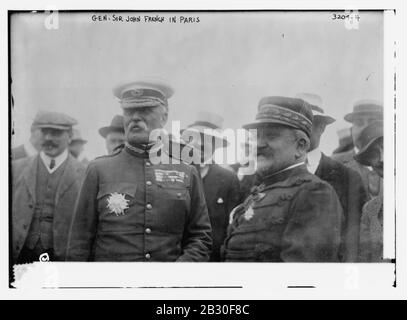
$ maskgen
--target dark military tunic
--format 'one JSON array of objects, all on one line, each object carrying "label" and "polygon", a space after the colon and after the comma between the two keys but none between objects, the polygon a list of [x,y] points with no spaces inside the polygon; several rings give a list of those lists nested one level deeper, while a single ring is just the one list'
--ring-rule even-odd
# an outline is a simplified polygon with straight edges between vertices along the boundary
[{"label": "dark military tunic", "polygon": [[[113,155],[96,159],[89,164],[76,207],[75,214],[71,230],[68,254],[68,260],[80,261],[208,261],[211,245],[211,228],[201,181],[195,168],[186,164],[151,164],[148,153],[138,153],[126,148]],[[124,196],[128,204],[121,214],[116,214],[109,205],[114,193]]]},{"label": "dark military tunic", "polygon": [[264,178],[262,182],[246,200],[232,211],[228,234],[224,244],[224,257],[226,261],[259,261],[282,262],[333,262],[338,261],[338,254],[341,238],[342,208],[335,192],[331,186],[314,175],[308,172],[305,165],[301,165]]}]

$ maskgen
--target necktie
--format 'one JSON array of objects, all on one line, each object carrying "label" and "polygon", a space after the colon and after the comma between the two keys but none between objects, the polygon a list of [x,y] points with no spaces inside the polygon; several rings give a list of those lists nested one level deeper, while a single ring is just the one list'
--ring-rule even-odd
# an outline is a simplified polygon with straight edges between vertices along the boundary
[{"label": "necktie", "polygon": [[51,159],[51,161],[49,167],[51,170],[55,167],[55,159]]}]

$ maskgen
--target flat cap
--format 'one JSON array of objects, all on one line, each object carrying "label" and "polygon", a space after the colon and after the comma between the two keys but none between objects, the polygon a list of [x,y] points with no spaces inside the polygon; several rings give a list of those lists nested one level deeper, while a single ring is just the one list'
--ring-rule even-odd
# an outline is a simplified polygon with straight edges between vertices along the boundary
[{"label": "flat cap", "polygon": [[99,129],[98,131],[101,136],[105,138],[111,132],[120,132],[124,133],[124,117],[121,115],[115,115],[111,121],[111,122],[110,126],[106,126]]},{"label": "flat cap", "polygon": [[375,100],[360,100],[354,103],[353,112],[349,113],[344,116],[344,119],[349,122],[354,122],[352,121],[356,118],[354,117],[368,116],[377,118],[377,120],[382,120],[383,118],[383,107],[381,103]]},{"label": "flat cap", "polygon": [[370,149],[375,142],[383,138],[383,121],[374,121],[362,130],[358,138],[359,145],[361,145],[359,152],[353,157],[360,163],[369,166],[368,157],[369,159],[369,153]]},{"label": "flat cap", "polygon": [[38,128],[52,128],[62,130],[71,130],[72,126],[77,124],[77,121],[73,118],[63,113],[56,112],[50,111],[46,111],[41,110],[37,114],[32,125]]},{"label": "flat cap", "polygon": [[161,79],[153,78],[148,78],[148,79],[122,84],[113,89],[113,94],[119,99],[122,108],[153,107],[161,105],[168,105],[168,99],[173,95],[174,91],[170,86]]},{"label": "flat cap", "polygon": [[326,124],[330,124],[336,121],[335,120],[334,118],[324,113],[323,104],[322,98],[319,95],[311,93],[300,93],[296,95],[296,98],[302,99],[307,102],[311,105],[312,111],[314,118],[318,117],[318,118],[323,120]]},{"label": "flat cap", "polygon": [[260,100],[258,107],[258,112],[254,122],[244,125],[243,128],[248,129],[253,129],[265,124],[281,124],[304,131],[309,136],[310,136],[312,129],[313,114],[312,113],[311,105],[302,99],[296,98],[277,96],[273,96],[269,97],[265,97]]}]

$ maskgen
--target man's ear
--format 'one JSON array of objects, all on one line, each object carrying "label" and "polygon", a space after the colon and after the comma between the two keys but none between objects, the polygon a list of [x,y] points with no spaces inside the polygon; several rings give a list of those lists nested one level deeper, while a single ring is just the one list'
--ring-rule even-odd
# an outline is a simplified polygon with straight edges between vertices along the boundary
[{"label": "man's ear", "polygon": [[310,146],[310,141],[303,137],[299,137],[296,142],[297,150],[296,155],[295,155],[297,160],[298,159],[304,156],[308,151]]},{"label": "man's ear", "polygon": [[164,112],[162,114],[162,126],[163,126],[167,123],[168,119],[168,110],[165,106],[164,108]]}]

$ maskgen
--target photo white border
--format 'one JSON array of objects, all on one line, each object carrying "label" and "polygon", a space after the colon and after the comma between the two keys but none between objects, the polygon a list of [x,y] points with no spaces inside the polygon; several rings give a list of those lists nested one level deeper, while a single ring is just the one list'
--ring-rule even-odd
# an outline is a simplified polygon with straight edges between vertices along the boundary
[{"label": "photo white border", "polygon": [[[396,203],[397,220],[396,231],[398,239],[397,244],[397,287],[393,288],[387,281],[394,279],[394,265],[389,263],[381,264],[250,264],[236,265],[237,272],[232,271],[234,267],[230,264],[185,264],[179,265],[162,263],[144,264],[140,263],[132,264],[87,264],[83,271],[78,273],[78,279],[89,280],[97,268],[103,279],[115,279],[122,286],[120,275],[128,275],[129,284],[127,289],[34,289],[8,289],[8,260],[2,259],[0,297],[8,299],[34,298],[59,299],[109,298],[114,299],[298,299],[333,298],[346,299],[369,298],[395,298],[406,297],[406,268],[406,237],[403,231],[406,225],[406,207],[402,177],[406,177],[402,163],[404,151],[402,138],[405,127],[401,123],[405,117],[406,93],[403,89],[406,51],[402,38],[406,20],[405,5],[400,1],[329,1],[296,1],[197,1],[193,2],[181,1],[164,2],[138,1],[136,6],[133,1],[58,1],[57,5],[49,1],[13,1],[2,3],[1,18],[1,33],[7,35],[7,10],[69,9],[109,9],[122,8],[136,10],[156,9],[161,10],[215,10],[227,9],[231,10],[270,9],[278,10],[289,9],[386,9],[397,8],[396,18],[390,34],[386,33],[385,42],[397,39],[397,138],[397,178],[390,188],[387,180],[393,171],[394,155],[385,151],[385,172],[386,176],[385,193],[385,212],[392,209],[393,191],[397,191],[400,195]],[[135,288],[138,284],[149,283],[166,285],[182,284],[195,285],[210,284],[215,279],[217,283],[236,284],[243,283],[243,289],[227,289]],[[8,215],[9,187],[3,178],[1,201],[3,205],[3,214],[0,219],[2,239],[0,252],[2,257],[8,257]],[[8,61],[7,50],[2,50],[0,58],[3,74],[0,87],[3,105],[8,106]],[[385,73],[385,131],[391,123],[387,120],[392,117],[387,106],[393,106],[393,90],[389,86],[389,78]],[[65,278],[65,263],[57,266],[60,284]],[[315,284],[316,288],[285,288],[295,282],[304,285]],[[1,113],[3,128],[7,128],[8,110],[3,107]],[[8,169],[8,159],[4,154],[0,163],[4,176]],[[8,132],[1,137],[1,147],[5,150],[8,146]],[[385,146],[391,145],[393,138],[385,134]],[[394,251],[393,247],[385,245],[386,255]],[[394,233],[391,229],[385,228],[386,237]],[[390,216],[386,215],[385,225],[390,225]],[[40,264],[38,271],[43,272],[44,264]],[[386,45],[385,58],[390,54]],[[3,41],[8,41],[6,36],[2,36]]]}]

